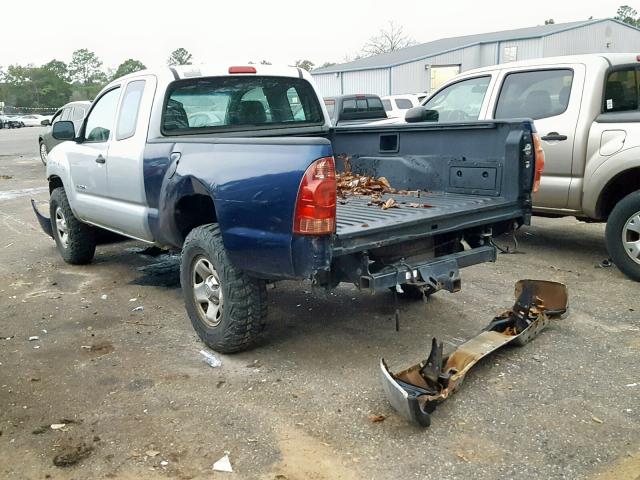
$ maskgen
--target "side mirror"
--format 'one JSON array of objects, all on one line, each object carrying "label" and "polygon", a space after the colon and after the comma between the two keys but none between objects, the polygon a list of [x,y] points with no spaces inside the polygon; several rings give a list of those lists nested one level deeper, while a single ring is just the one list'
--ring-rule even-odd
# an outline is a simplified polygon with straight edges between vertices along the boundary
[{"label": "side mirror", "polygon": [[407,123],[428,122],[438,122],[439,118],[439,111],[426,109],[423,107],[415,107],[408,110],[405,115],[405,120]]},{"label": "side mirror", "polygon": [[75,128],[73,122],[69,121],[58,121],[53,125],[52,134],[53,138],[59,140],[63,141],[68,140],[74,140],[76,135],[75,134]]},{"label": "side mirror", "polygon": [[44,126],[48,126],[50,125],[50,121],[47,119],[45,119],[41,121],[41,125]]}]

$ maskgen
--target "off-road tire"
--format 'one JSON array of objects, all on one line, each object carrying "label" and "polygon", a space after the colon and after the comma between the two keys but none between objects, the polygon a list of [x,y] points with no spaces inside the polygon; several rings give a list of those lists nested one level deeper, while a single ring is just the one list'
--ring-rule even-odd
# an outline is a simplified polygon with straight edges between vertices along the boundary
[{"label": "off-road tire", "polygon": [[608,218],[606,226],[605,235],[607,251],[615,264],[625,275],[635,281],[640,281],[640,263],[634,261],[626,250],[623,244],[623,231],[628,220],[632,217],[640,213],[640,191],[636,191],[628,195],[616,204]]},{"label": "off-road tire", "polygon": [[[205,344],[214,350],[223,353],[232,353],[248,349],[253,345],[264,329],[267,313],[266,286],[264,281],[252,278],[231,264],[224,247],[220,230],[218,224],[208,224],[194,228],[188,235],[183,246],[180,274],[181,284],[187,313],[196,332]],[[222,312],[218,325],[209,326],[201,316],[201,308],[195,297],[195,291],[192,284],[193,273],[198,259],[204,258],[212,264],[218,276],[223,299]]]},{"label": "off-road tire", "polygon": [[[96,247],[96,242],[94,229],[88,225],[78,220],[74,215],[69,204],[64,188],[58,187],[51,192],[50,203],[50,217],[52,224],[53,235],[58,249],[64,261],[70,264],[87,264],[91,262],[94,256]],[[66,247],[64,246],[56,225],[56,213],[59,207],[66,221],[68,232],[68,238]]]}]

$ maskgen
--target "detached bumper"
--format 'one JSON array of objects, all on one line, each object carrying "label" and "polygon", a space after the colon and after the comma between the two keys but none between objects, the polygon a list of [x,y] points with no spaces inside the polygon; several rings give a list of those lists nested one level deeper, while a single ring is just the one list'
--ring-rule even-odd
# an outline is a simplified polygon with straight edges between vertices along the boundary
[{"label": "detached bumper", "polygon": [[41,214],[36,206],[36,202],[31,198],[31,203],[33,210],[40,225],[43,231],[49,236],[53,239],[53,229],[51,219]]},{"label": "detached bumper", "polygon": [[431,351],[427,359],[393,375],[382,358],[380,362],[380,373],[384,391],[390,403],[398,413],[409,421],[424,427],[430,426],[430,415],[439,403],[445,400],[459,388],[469,370],[480,360],[494,351],[508,344],[522,346],[539,334],[546,326],[551,318],[560,317],[567,312],[568,298],[566,285],[554,282],[535,280],[521,280],[515,284],[516,303],[511,309],[494,318],[480,334],[460,346],[449,355],[443,357],[443,345],[433,338]]}]

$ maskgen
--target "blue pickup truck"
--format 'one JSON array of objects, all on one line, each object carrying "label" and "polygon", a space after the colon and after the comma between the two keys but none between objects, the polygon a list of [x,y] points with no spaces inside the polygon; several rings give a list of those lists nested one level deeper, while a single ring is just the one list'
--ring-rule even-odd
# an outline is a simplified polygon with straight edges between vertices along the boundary
[{"label": "blue pickup truck", "polygon": [[[91,262],[101,229],[157,245],[182,250],[181,283],[187,312],[197,333],[208,346],[220,352],[240,351],[252,345],[263,329],[267,312],[266,285],[284,279],[310,280],[314,285],[328,289],[347,281],[370,293],[392,290],[415,298],[441,289],[460,290],[459,268],[497,259],[491,237],[530,221],[531,195],[539,178],[542,153],[531,121],[491,121],[456,124],[417,123],[402,125],[332,127],[321,97],[308,73],[298,68],[262,66],[224,67],[187,66],[139,72],[114,80],[96,97],[79,131],[68,120],[54,123],[52,135],[62,142],[50,151],[46,170],[50,191],[50,218],[38,215],[42,225],[49,230],[63,259],[72,265]],[[336,180],[348,165],[352,175],[383,177],[395,189],[381,197],[387,207],[393,197],[397,208],[385,208],[366,195],[337,196]]]}]

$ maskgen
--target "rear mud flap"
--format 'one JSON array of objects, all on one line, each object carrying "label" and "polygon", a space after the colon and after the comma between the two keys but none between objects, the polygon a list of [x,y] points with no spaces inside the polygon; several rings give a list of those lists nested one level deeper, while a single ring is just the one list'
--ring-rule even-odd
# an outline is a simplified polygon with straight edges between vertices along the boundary
[{"label": "rear mud flap", "polygon": [[556,282],[536,280],[521,280],[516,283],[515,290],[516,303],[511,309],[494,318],[480,334],[461,345],[447,356],[443,356],[443,344],[433,339],[430,353],[427,359],[395,374],[389,370],[383,358],[380,362],[380,373],[384,391],[390,403],[398,413],[409,421],[424,427],[430,426],[430,416],[440,402],[444,401],[460,387],[468,371],[483,358],[498,349],[508,344],[522,346],[538,335],[553,318],[558,318],[566,314],[568,307],[568,294],[566,286]]},{"label": "rear mud flap", "polygon": [[36,206],[35,200],[31,199],[31,203],[33,210],[40,225],[43,231],[49,236],[53,239],[53,230],[52,226],[51,219],[41,214]]}]

